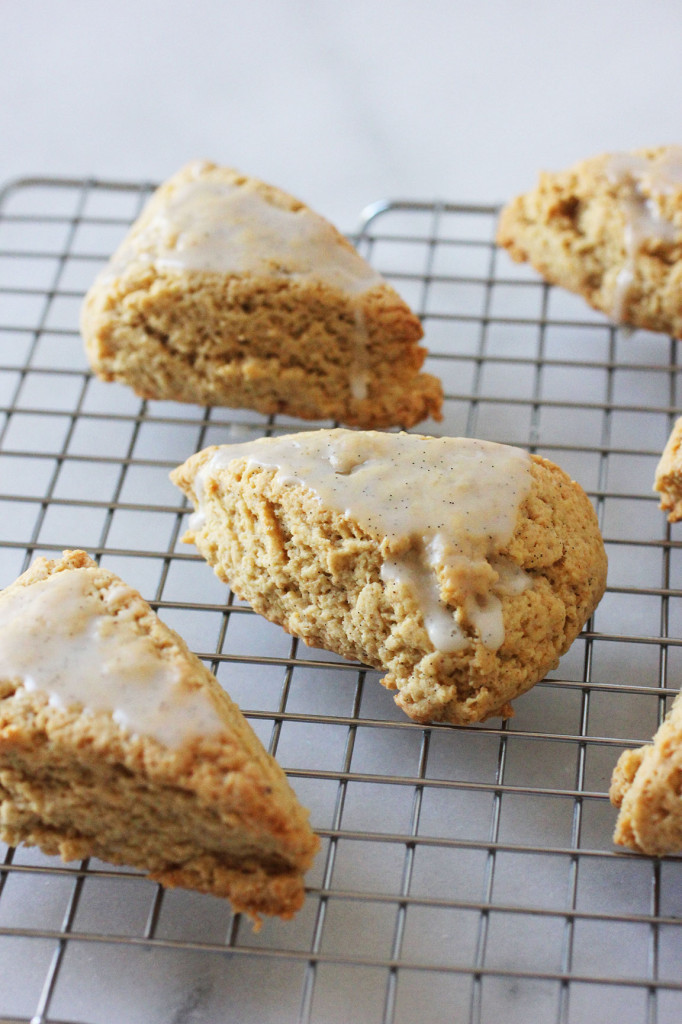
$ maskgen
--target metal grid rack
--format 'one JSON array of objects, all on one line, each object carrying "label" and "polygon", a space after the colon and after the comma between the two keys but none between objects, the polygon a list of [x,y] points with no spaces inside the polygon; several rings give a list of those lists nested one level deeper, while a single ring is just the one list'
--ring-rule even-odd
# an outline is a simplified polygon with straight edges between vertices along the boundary
[{"label": "metal grid rack", "polygon": [[186,510],[166,474],[190,453],[206,444],[310,425],[246,412],[140,401],[123,386],[98,383],[88,372],[78,333],[78,311],[85,289],[141,207],[152,186],[33,178],[10,184],[0,196],[0,587],[14,579],[36,555],[82,546],[138,589],[216,673],[288,773],[322,839],[322,850],[308,878],[306,906],[293,922],[267,921],[258,935],[222,901],[180,891],[164,891],[135,873],[92,860],[66,865],[33,849],[0,847],[0,1023],[227,1022],[410,1024],[525,1022],[573,1024],[673,1024],[682,1018],[682,857],[653,860],[620,852],[610,843],[615,816],[605,793],[620,749],[651,738],[682,678],[682,553],[651,491],[654,468],[680,402],[677,342],[641,331],[627,337],[572,296],[544,285],[529,269],[514,267],[493,243],[497,208],[426,202],[386,202],[366,210],[357,244],[423,317],[430,368],[443,378],[447,394],[444,422],[419,427],[435,433],[472,435],[526,446],[558,462],[581,482],[595,502],[610,557],[609,589],[595,616],[555,672],[516,703],[516,717],[469,728],[417,725],[403,717],[372,671],[299,644],[234,600],[194,551],[180,544]]}]

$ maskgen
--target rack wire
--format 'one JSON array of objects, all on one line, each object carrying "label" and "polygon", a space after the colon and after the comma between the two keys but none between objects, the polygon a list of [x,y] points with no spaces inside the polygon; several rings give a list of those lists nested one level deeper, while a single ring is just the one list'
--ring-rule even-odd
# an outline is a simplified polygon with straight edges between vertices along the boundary
[{"label": "rack wire", "polygon": [[0,847],[0,1024],[115,1024],[205,1022],[420,1024],[514,1022],[578,1024],[671,1024],[682,1019],[682,857],[649,860],[612,847],[615,814],[607,799],[610,774],[621,750],[650,739],[679,685],[682,651],[681,550],[651,491],[654,468],[680,404],[678,342],[641,331],[628,336],[574,298],[510,262],[493,244],[498,208],[441,202],[384,202],[366,209],[356,244],[423,318],[430,355],[426,367],[442,377],[447,393],[443,423],[419,425],[422,432],[477,436],[521,445],[554,459],[581,482],[595,503],[610,558],[609,588],[593,619],[554,672],[517,702],[514,719],[467,728],[412,723],[400,713],[372,670],[299,644],[237,602],[181,537],[187,510],[167,472],[203,445],[311,425],[247,412],[139,400],[123,386],[102,384],[89,374],[77,328],[82,295],[151,192],[151,184],[39,178],[14,181],[0,194],[0,587],[12,581],[36,556],[81,546],[136,587],[214,671],[286,770],[322,839],[322,851],[307,878],[307,903],[294,922],[268,921],[258,935],[222,900],[158,887],[135,872],[92,860],[67,865],[34,849]]}]

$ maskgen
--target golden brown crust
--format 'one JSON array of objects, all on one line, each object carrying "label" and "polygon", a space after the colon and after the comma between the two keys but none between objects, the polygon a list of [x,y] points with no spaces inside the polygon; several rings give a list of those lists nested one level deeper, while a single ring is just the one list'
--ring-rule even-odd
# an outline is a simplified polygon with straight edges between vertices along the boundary
[{"label": "golden brown crust", "polygon": [[638,749],[625,751],[621,756],[614,770],[609,794],[611,801],[619,810],[613,842],[652,856],[661,856],[682,851],[682,698],[678,695],[668,715],[658,730],[651,744]]},{"label": "golden brown crust", "polygon": [[176,747],[167,747],[149,736],[133,735],[117,725],[109,711],[84,714],[79,708],[54,708],[45,693],[27,690],[17,679],[0,679],[0,834],[7,843],[37,844],[46,852],[70,859],[93,855],[109,861],[138,867],[165,885],[178,885],[229,898],[237,911],[244,911],[257,920],[260,913],[290,917],[300,907],[304,895],[302,874],[310,865],[319,844],[283,772],[264,749],[235,704],[177,634],[164,625],[141,596],[78,550],[56,561],[37,559],[26,573],[0,594],[0,602],[11,602],[16,591],[59,573],[86,570],[90,587],[106,596],[110,613],[152,641],[160,656],[179,670],[188,686],[206,689],[224,727],[212,736],[188,737]]},{"label": "golden brown crust", "polygon": [[[508,702],[529,688],[558,663],[601,598],[606,579],[606,557],[592,506],[582,489],[552,463],[533,456],[531,493],[522,505],[513,538],[501,553],[531,576],[532,588],[503,600],[505,640],[498,652],[486,648],[473,628],[469,647],[454,653],[436,652],[426,632],[423,616],[408,587],[381,580],[385,538],[368,533],[347,517],[323,507],[307,489],[278,483],[274,471],[238,459],[213,474],[203,496],[206,526],[188,531],[184,539],[194,543],[218,575],[259,612],[313,646],[326,648],[385,672],[384,685],[397,691],[395,700],[413,720],[466,723],[509,712]],[[194,481],[198,470],[210,460],[216,449],[209,448],[195,455],[171,474],[174,482],[195,501]]]},{"label": "golden brown crust", "polygon": [[[160,188],[122,246],[129,256],[112,272],[99,277],[86,296],[80,326],[92,368],[101,379],[129,384],[141,397],[256,409],[265,414],[284,413],[306,419],[337,419],[356,426],[410,426],[430,415],[440,420],[443,395],[440,382],[432,375],[419,372],[427,351],[418,344],[424,332],[418,319],[391,286],[383,279],[356,296],[321,278],[299,278],[276,266],[257,273],[221,273],[157,265],[145,245],[145,229],[154,211],[170,199],[178,188],[197,176],[196,165],[188,165]],[[274,205],[294,210],[307,209],[302,203],[280,190],[227,168],[204,164],[201,178],[251,188]],[[340,233],[320,217],[330,235],[330,244],[348,250],[353,248]],[[359,392],[353,384],[363,378]]]},{"label": "golden brown crust", "polygon": [[682,418],[678,418],[675,424],[664,449],[655,472],[654,490],[661,494],[660,508],[667,512],[669,522],[676,522],[682,519]]},{"label": "golden brown crust", "polygon": [[[529,261],[546,280],[583,296],[592,307],[625,324],[682,337],[682,183],[656,195],[657,215],[676,230],[661,229],[658,237],[641,238],[634,260],[627,256],[626,228],[633,200],[633,180],[627,173],[619,177],[606,172],[610,162],[622,155],[603,154],[556,173],[543,172],[535,189],[514,199],[502,210],[496,239],[516,262]],[[665,154],[668,146],[637,150],[627,156],[651,161]],[[643,204],[652,197],[645,181],[635,194]],[[633,276],[625,289],[621,273]]]}]

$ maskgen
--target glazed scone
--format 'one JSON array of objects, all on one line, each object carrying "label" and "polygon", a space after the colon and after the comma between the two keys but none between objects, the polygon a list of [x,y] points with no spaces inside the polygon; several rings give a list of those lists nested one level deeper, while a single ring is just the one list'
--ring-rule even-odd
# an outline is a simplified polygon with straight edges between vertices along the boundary
[{"label": "glazed scone", "polygon": [[655,472],[654,490],[661,494],[660,508],[668,513],[667,519],[671,522],[676,522],[682,519],[682,418],[678,418],[675,424],[663,451]]},{"label": "glazed scone", "polygon": [[420,371],[427,351],[418,344],[423,334],[421,323],[398,294],[330,223],[295,198],[274,187],[230,169],[205,162],[190,163],[159,188],[85,298],[80,325],[91,367],[101,379],[129,384],[141,397],[255,409],[265,414],[283,413],[305,419],[330,419],[365,427],[410,426],[430,415],[439,419],[443,395],[439,379]]},{"label": "glazed scone", "polygon": [[527,261],[550,282],[582,295],[589,304],[618,323],[682,337],[682,146],[665,146],[624,153],[605,154],[580,162],[566,171],[541,174],[537,188],[516,198],[501,213],[497,241],[518,262]]},{"label": "glazed scone", "polygon": [[240,712],[209,671],[135,591],[80,551],[67,551],[60,560],[37,559],[25,574],[0,593],[0,837],[10,845],[25,843],[70,860],[91,856],[141,869],[158,882],[230,898],[235,910],[247,913],[257,922],[262,913],[290,918],[304,901],[303,872],[310,866],[319,842],[276,760],[268,755]]},{"label": "glazed scone", "polygon": [[606,557],[593,507],[582,489],[554,464],[513,447],[475,440],[341,430],[320,430],[203,450],[170,475],[196,506],[184,541],[193,542],[218,575],[257,611],[313,646],[325,648],[385,672],[384,685],[398,691],[395,700],[414,720],[465,723],[510,713],[509,701],[529,688],[556,665],[598,603],[605,587]]},{"label": "glazed scone", "polygon": [[638,749],[625,751],[618,760],[611,782],[610,799],[619,810],[613,842],[651,856],[661,856],[680,852],[682,847],[682,696],[678,694],[668,715],[655,734],[652,743]]}]

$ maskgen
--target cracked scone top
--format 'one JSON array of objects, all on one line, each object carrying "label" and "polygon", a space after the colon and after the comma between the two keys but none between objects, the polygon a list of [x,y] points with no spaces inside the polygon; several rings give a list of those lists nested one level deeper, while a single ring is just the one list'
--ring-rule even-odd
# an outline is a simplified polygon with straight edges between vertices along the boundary
[{"label": "cracked scone top", "polygon": [[497,240],[517,262],[528,260],[547,280],[582,295],[593,306],[618,323],[682,336],[682,146],[675,145],[618,153],[609,153],[587,159],[562,172],[541,174],[537,188],[516,198],[501,213]]},{"label": "cracked scone top", "polygon": [[20,579],[0,593],[0,836],[11,845],[22,841],[69,859],[92,856],[141,868],[157,881],[230,898],[234,907],[256,918],[262,913],[290,917],[303,903],[303,874],[319,845],[286,778],[212,675],[132,588],[77,550],[52,563],[39,558]]},{"label": "cracked scone top", "polygon": [[411,425],[429,415],[439,417],[443,391],[437,378],[419,372],[426,353],[418,344],[423,332],[419,320],[387,282],[331,224],[293,196],[234,170],[199,161],[188,165],[159,188],[85,298],[80,324],[91,365],[100,378],[125,382],[143,397],[252,408],[268,414],[280,412],[305,418],[333,418],[364,426]]},{"label": "cracked scone top", "polygon": [[172,473],[173,480],[192,498],[195,508],[185,540],[193,541],[215,571],[258,611],[308,642],[385,670],[384,685],[398,690],[397,701],[413,719],[465,722],[509,712],[508,702],[553,668],[598,602],[605,584],[606,559],[594,512],[586,494],[556,466],[513,447],[469,439],[340,430],[317,431],[205,449]]}]

